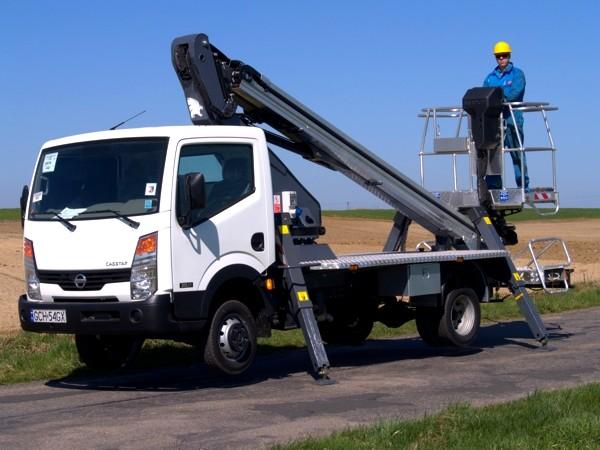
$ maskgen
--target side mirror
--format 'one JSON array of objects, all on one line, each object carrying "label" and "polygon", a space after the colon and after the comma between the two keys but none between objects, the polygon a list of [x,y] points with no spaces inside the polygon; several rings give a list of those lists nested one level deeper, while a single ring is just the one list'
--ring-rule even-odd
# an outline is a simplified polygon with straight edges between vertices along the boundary
[{"label": "side mirror", "polygon": [[190,202],[190,206],[192,210],[196,209],[200,209],[204,208],[206,203],[205,192],[205,182],[204,175],[200,173],[190,173],[185,175],[184,183],[189,194]]},{"label": "side mirror", "polygon": [[188,173],[179,179],[177,202],[178,211],[177,215],[179,224],[185,229],[189,229],[195,225],[193,218],[193,211],[204,208],[206,203],[205,192],[205,182],[203,174],[199,173]]},{"label": "side mirror", "polygon": [[20,203],[21,223],[23,229],[24,227],[25,213],[26,211],[27,203],[29,195],[29,190],[28,185],[25,185],[22,190],[22,193],[20,199]]}]

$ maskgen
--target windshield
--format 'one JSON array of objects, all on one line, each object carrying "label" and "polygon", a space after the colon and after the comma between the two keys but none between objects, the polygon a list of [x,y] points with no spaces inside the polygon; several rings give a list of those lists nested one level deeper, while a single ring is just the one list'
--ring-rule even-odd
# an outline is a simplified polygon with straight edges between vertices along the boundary
[{"label": "windshield", "polygon": [[154,213],[158,211],[161,185],[168,138],[138,138],[87,142],[43,149],[31,191],[29,217],[34,219],[52,220],[56,215],[69,220],[115,217],[115,213],[128,216]]}]

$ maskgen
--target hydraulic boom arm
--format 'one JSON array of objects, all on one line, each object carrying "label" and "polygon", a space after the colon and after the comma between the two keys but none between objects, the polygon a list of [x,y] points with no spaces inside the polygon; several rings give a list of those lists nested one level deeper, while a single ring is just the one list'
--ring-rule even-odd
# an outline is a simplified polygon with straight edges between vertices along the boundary
[{"label": "hydraulic boom arm", "polygon": [[272,83],[254,68],[239,61],[231,60],[215,47],[210,44],[206,35],[198,34],[177,38],[172,45],[173,64],[185,93],[191,118],[194,124],[241,124],[264,123],[281,133],[281,135],[266,131],[268,142],[299,154],[305,158],[342,173],[387,203],[405,217],[418,223],[440,238],[446,239],[456,248],[476,249],[480,247],[479,233],[472,221],[457,210],[439,203],[432,195],[361,145]]}]

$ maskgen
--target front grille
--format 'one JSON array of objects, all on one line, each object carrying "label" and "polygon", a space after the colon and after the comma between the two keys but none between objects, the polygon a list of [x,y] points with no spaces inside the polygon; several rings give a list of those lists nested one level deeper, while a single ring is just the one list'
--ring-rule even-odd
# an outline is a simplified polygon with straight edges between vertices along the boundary
[{"label": "front grille", "polygon": [[[58,284],[64,291],[93,291],[102,289],[104,285],[109,283],[130,282],[131,269],[118,269],[116,270],[77,271],[38,271],[38,276],[41,283],[52,284]],[[85,276],[85,282],[82,281]],[[79,286],[75,285],[77,281]]]},{"label": "front grille", "polygon": [[54,302],[61,303],[114,303],[119,301],[117,297],[60,297],[54,296],[53,298]]}]

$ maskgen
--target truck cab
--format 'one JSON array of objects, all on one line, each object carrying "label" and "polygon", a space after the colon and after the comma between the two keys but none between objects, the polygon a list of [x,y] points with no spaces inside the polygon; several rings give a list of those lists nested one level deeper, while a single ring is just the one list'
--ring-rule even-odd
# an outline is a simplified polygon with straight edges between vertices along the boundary
[{"label": "truck cab", "polygon": [[[27,292],[18,303],[23,329],[35,331],[93,334],[163,336],[200,333],[205,328],[210,306],[209,297],[217,291],[255,283],[275,260],[273,201],[269,153],[263,130],[253,127],[221,126],[179,126],[108,131],[80,135],[47,142],[41,149],[32,181],[24,222],[24,246]],[[259,290],[255,290],[252,308],[261,308]]]}]

